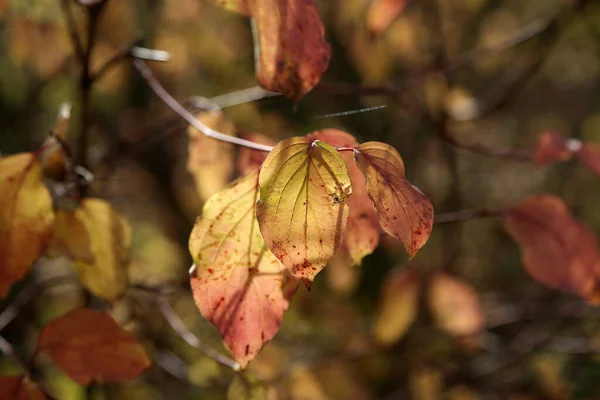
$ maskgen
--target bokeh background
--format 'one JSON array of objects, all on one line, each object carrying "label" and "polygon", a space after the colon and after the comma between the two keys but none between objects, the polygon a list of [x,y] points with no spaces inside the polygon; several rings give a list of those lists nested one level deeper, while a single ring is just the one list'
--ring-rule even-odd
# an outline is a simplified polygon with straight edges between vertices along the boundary
[{"label": "bokeh background", "polygon": [[[332,61],[319,86],[296,105],[281,97],[270,97],[222,109],[240,132],[264,134],[276,141],[325,128],[345,129],[362,141],[375,140],[393,144],[404,157],[408,179],[430,197],[438,214],[466,209],[495,209],[512,206],[533,193],[557,194],[596,232],[600,232],[600,179],[573,161],[544,167],[506,157],[485,156],[448,142],[447,134],[463,145],[532,152],[539,134],[548,131],[600,144],[600,3],[593,1],[557,0],[413,0],[387,31],[373,38],[364,24],[370,0],[317,0],[332,50]],[[505,232],[498,217],[437,225],[429,242],[410,263],[399,241],[383,237],[379,248],[357,268],[337,259],[318,276],[310,293],[300,287],[276,337],[250,365],[247,373],[266,385],[271,399],[600,399],[600,312],[577,298],[545,288],[528,276],[521,266],[519,250]],[[187,237],[205,199],[187,168],[189,142],[186,125],[155,97],[127,59],[110,70],[93,88],[87,159],[94,178],[88,195],[108,199],[130,222],[134,231],[129,276],[132,288],[110,311],[117,320],[140,336],[156,363],[142,378],[128,384],[81,388],[48,362],[39,366],[41,376],[62,399],[224,399],[235,375],[183,341],[156,306],[157,298],[165,299],[203,346],[225,352],[217,331],[198,313],[189,290]],[[225,11],[204,0],[110,0],[102,14],[91,63],[96,69],[135,39],[145,47],[169,51],[170,62],[150,64],[159,79],[177,99],[194,109],[194,95],[209,98],[256,86],[250,24],[246,18]],[[73,116],[64,137],[74,147],[79,133],[79,73],[59,0],[0,0],[0,150],[3,155],[35,150],[46,140],[63,102],[73,105]],[[435,325],[424,300],[418,304],[418,318],[402,339],[386,350],[373,345],[371,335],[382,287],[390,271],[410,266],[426,275],[441,271],[459,278],[477,292],[487,328],[475,338],[457,338]],[[25,353],[32,351],[39,330],[47,321],[86,301],[79,285],[65,283],[42,290],[1,334]],[[68,259],[40,260],[31,276],[21,284],[76,275]],[[17,369],[8,359],[0,358],[0,374]],[[82,7],[72,7],[82,33],[85,23]],[[205,186],[216,191],[222,183],[206,174]],[[15,300],[19,287],[0,306],[5,309]],[[240,100],[240,95],[231,95],[214,101]],[[374,107],[362,113],[335,114]],[[232,166],[238,150],[231,151]]]}]

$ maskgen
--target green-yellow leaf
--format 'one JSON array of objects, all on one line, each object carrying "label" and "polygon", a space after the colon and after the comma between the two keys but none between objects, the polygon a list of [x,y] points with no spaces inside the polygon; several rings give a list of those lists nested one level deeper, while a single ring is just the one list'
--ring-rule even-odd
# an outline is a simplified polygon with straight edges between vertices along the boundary
[{"label": "green-yellow leaf", "polygon": [[189,246],[196,268],[191,277],[191,286],[196,304],[204,317],[216,326],[233,355],[243,368],[258,354],[266,342],[272,339],[279,329],[283,315],[288,306],[292,293],[283,289],[285,268],[280,262],[266,247],[255,217],[255,204],[258,197],[258,169],[239,179],[209,199],[203,209],[202,216],[198,219],[190,236]]},{"label": "green-yellow leaf", "polygon": [[295,276],[303,279],[308,287],[330,259],[342,241],[349,210],[347,199],[352,190],[349,175],[344,161],[335,148],[321,141],[315,141],[301,137],[295,137],[283,141],[276,145],[263,164],[259,178],[260,196],[256,206],[256,212],[261,231],[268,247]]},{"label": "green-yellow leaf", "polygon": [[126,291],[128,282],[126,269],[129,263],[128,253],[131,239],[131,229],[127,221],[123,218],[105,200],[89,198],[82,201],[81,205],[76,211],[58,210],[56,214],[54,246],[72,258],[77,269],[82,283],[95,295],[113,302]]},{"label": "green-yellow leaf", "polygon": [[52,223],[54,219],[51,195],[43,183],[41,168],[33,154],[25,153],[0,159],[0,297],[5,297],[13,284],[21,280],[29,271],[33,263],[43,255],[52,235]]},{"label": "green-yellow leaf", "polygon": [[382,227],[384,231],[402,241],[409,255],[413,257],[426,242],[431,234],[434,216],[433,207],[428,198],[417,188],[412,185],[406,180],[403,160],[398,152],[388,144],[376,142],[366,142],[355,148],[355,159],[357,164],[366,178],[367,192],[372,201]]}]

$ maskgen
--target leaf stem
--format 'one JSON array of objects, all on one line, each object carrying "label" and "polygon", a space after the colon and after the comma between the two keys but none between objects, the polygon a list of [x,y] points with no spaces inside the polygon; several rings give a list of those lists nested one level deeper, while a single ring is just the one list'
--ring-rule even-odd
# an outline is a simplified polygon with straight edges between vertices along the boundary
[{"label": "leaf stem", "polygon": [[257,143],[236,137],[230,136],[218,131],[212,129],[197,119],[170,94],[155,77],[151,70],[143,60],[137,58],[133,60],[133,64],[140,73],[154,93],[170,108],[193,127],[208,137],[225,142],[260,151],[270,152],[274,147]]}]

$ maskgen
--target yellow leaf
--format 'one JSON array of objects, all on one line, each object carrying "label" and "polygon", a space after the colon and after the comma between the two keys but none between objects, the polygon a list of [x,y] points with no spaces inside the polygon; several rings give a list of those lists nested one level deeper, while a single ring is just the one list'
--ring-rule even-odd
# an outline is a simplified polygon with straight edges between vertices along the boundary
[{"label": "yellow leaf", "polygon": [[0,159],[0,297],[5,297],[13,284],[21,280],[29,271],[33,263],[43,255],[52,235],[52,223],[54,219],[51,196],[42,180],[42,170],[33,154],[25,153]]},{"label": "yellow leaf", "polygon": [[331,258],[341,242],[346,225],[349,210],[347,199],[352,192],[350,180],[345,163],[335,148],[321,141],[314,141],[307,138],[295,137],[283,141],[276,145],[265,161],[259,176],[260,196],[256,206],[256,212],[261,231],[268,247],[296,277],[302,278],[308,287]]},{"label": "yellow leaf", "polygon": [[[225,187],[229,182],[234,171],[234,157],[233,146],[228,143],[208,137],[191,126],[188,130],[189,141],[187,170],[191,173],[194,179],[199,197],[204,202],[211,196]],[[214,112],[202,112],[198,114],[197,119],[210,128],[229,135],[234,136],[236,131],[234,124],[226,119],[221,112],[216,111]]]},{"label": "yellow leaf", "polygon": [[413,257],[417,252],[428,240],[432,230],[433,220],[433,208],[429,200],[420,190],[413,186],[406,180],[403,160],[398,152],[388,144],[376,142],[366,142],[355,148],[355,159],[357,164],[366,178],[367,192],[373,203],[381,225],[384,231],[402,241],[409,255]]},{"label": "yellow leaf", "polygon": [[128,279],[126,269],[129,262],[128,252],[131,240],[131,227],[105,200],[89,198],[82,201],[81,205],[76,211],[58,210],[56,214],[55,231],[55,247],[61,250],[73,259],[82,283],[96,296],[113,301],[123,294],[127,288]]},{"label": "yellow leaf", "polygon": [[284,291],[282,274],[286,269],[266,247],[258,226],[254,212],[258,191],[258,170],[235,181],[224,190],[211,197],[204,206],[202,215],[198,220],[190,236],[189,249],[197,267],[191,277],[191,285],[196,304],[203,316],[216,326],[233,355],[243,368],[259,353],[262,348],[278,331],[291,294]]}]

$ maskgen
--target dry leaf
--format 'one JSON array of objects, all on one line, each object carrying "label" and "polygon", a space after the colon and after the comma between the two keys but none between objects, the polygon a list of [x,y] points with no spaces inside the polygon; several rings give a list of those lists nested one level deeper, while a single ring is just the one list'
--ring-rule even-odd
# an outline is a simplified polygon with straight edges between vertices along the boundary
[{"label": "dry leaf", "polygon": [[418,310],[419,294],[421,286],[420,277],[417,271],[413,269],[395,268],[386,279],[380,296],[379,303],[372,330],[375,338],[378,343],[385,345],[392,345],[400,339],[413,324],[417,316]]},{"label": "dry leaf", "polygon": [[[348,198],[349,214],[343,241],[343,246],[350,256],[353,264],[360,264],[363,258],[373,252],[379,243],[380,229],[379,222],[367,193],[364,176],[353,160],[353,152],[349,151],[339,152],[347,165],[352,187],[352,195]],[[325,129],[306,136],[312,140],[321,140],[337,148],[350,148],[358,146],[356,139],[351,135],[343,131],[334,129]]]},{"label": "dry leaf", "polygon": [[127,382],[137,377],[147,369],[151,363],[144,349],[135,336],[131,333],[120,328],[114,320],[107,313],[85,308],[77,308],[52,321],[45,326],[39,337],[37,353],[45,353],[75,381],[82,385],[87,385],[93,382]]},{"label": "dry leaf", "polygon": [[307,138],[295,137],[280,142],[269,155],[265,161],[259,175],[260,196],[256,206],[256,212],[261,232],[269,249],[280,259],[293,275],[304,280],[308,288],[317,274],[323,269],[341,243],[348,216],[347,197],[352,193],[350,180],[345,163],[335,148],[321,141],[313,141]]},{"label": "dry leaf", "polygon": [[372,0],[367,11],[367,29],[372,36],[377,36],[387,29],[391,24],[404,10],[407,5],[409,0]]},{"label": "dry leaf", "polygon": [[44,400],[46,397],[35,383],[31,382],[26,376],[0,376],[0,400]]},{"label": "dry leaf", "polygon": [[597,282],[600,269],[600,260],[596,235],[589,228],[579,221],[573,218],[569,209],[560,198],[548,195],[530,197],[519,205],[508,212],[504,219],[504,224],[508,232],[519,245],[522,253],[522,261],[525,269],[537,281],[551,288],[576,294],[592,301],[599,299],[598,294]]},{"label": "dry leaf", "polygon": [[485,317],[476,292],[471,286],[460,280],[454,277],[444,273],[437,273],[431,280],[428,294],[429,304],[433,315],[439,327],[453,336],[468,336],[473,335],[481,331],[485,326]]},{"label": "dry leaf", "polygon": [[109,203],[100,199],[89,198],[83,200],[80,206],[76,211],[60,210],[56,211],[56,219],[54,229],[54,248],[72,258],[77,269],[82,283],[95,295],[110,301],[114,301],[126,291],[128,283],[127,268],[129,261],[128,253],[131,240],[131,228],[125,219],[113,209]]},{"label": "dry leaf", "polygon": [[427,197],[417,188],[412,185],[406,180],[403,160],[397,151],[388,144],[376,142],[366,142],[356,148],[355,157],[358,166],[366,177],[366,188],[375,208],[381,226],[386,233],[402,241],[405,248],[412,258],[426,242],[431,234],[433,222],[433,207]]},{"label": "dry leaf", "polygon": [[0,298],[7,295],[12,285],[24,278],[31,268],[34,262],[43,255],[52,235],[52,225],[54,218],[51,195],[42,181],[42,170],[33,154],[24,153],[0,159]]},{"label": "dry leaf", "polygon": [[291,293],[284,293],[282,286],[285,267],[266,247],[255,217],[255,204],[258,197],[258,170],[239,179],[209,199],[190,236],[189,249],[197,267],[190,280],[195,301],[203,316],[216,326],[233,355],[243,368],[258,354],[264,345],[278,332],[284,313],[288,306]]},{"label": "dry leaf", "polygon": [[[229,183],[234,171],[234,157],[233,146],[229,143],[214,139],[207,136],[190,126],[188,130],[189,139],[187,169],[194,179],[199,197],[203,202],[222,189]],[[226,119],[220,111],[203,111],[197,115],[197,119],[210,128],[225,134],[234,136],[236,131],[234,124]]]}]

